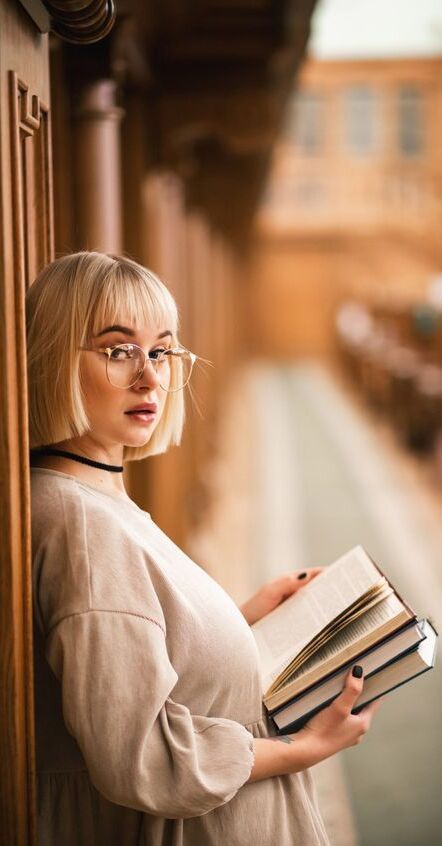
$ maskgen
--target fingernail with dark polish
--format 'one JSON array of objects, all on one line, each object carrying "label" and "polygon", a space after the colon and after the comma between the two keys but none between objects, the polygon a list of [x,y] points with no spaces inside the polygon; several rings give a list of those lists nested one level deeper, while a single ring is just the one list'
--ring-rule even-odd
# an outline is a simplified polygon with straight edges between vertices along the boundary
[{"label": "fingernail with dark polish", "polygon": [[308,573],[304,572],[298,575],[298,579],[303,579],[308,575],[306,574]]},{"label": "fingernail with dark polish", "polygon": [[360,665],[355,665],[352,670],[352,675],[357,678],[361,678],[363,673],[363,667]]}]

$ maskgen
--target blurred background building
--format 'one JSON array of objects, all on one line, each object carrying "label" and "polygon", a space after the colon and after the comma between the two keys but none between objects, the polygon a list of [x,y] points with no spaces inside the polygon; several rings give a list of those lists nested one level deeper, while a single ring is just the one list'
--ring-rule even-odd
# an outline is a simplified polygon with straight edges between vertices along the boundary
[{"label": "blurred background building", "polygon": [[[126,467],[126,484],[133,498],[240,602],[266,581],[287,570],[317,564],[326,565],[356,543],[362,543],[419,613],[441,626],[442,481],[442,243],[439,231],[442,208],[442,10],[436,0],[207,0],[197,3],[90,0],[4,0],[0,7],[0,171],[1,175],[0,322],[3,341],[0,353],[1,530],[0,635],[6,662],[2,678],[1,759],[0,839],[8,843],[35,843],[28,452],[24,295],[38,271],[52,256],[81,248],[125,253],[156,271],[173,291],[181,311],[181,342],[212,363],[196,370],[187,399],[187,423],[181,448]],[[440,668],[389,697],[365,743],[314,768],[326,825],[335,846],[437,846],[441,832],[442,736],[440,729]]]},{"label": "blurred background building", "polygon": [[[407,305],[427,299],[428,284],[442,267],[440,228],[442,153],[440,141],[442,113],[442,56],[414,54],[423,47],[401,42],[402,18],[410,14],[410,4],[385,4],[376,14],[376,4],[353,3],[354,31],[347,21],[347,42],[343,32],[341,47],[328,43],[341,19],[332,17],[333,10],[350,9],[350,3],[319,3],[309,54],[296,78],[280,136],[274,151],[272,171],[260,209],[252,279],[254,290],[258,279],[258,315],[252,347],[262,353],[266,338],[266,320],[259,320],[260,298],[267,299],[266,279],[281,298],[281,311],[290,321],[281,350],[270,344],[269,353],[331,355],[335,349],[333,315],[340,298],[353,296],[368,303]],[[427,41],[437,26],[437,15],[425,17],[425,6],[414,10],[417,40],[426,22]],[[387,31],[388,5],[397,6],[398,19]],[[379,33],[383,29],[385,47],[377,57]],[[375,18],[379,26],[370,35],[370,23]],[[442,50],[442,36],[439,23],[439,55]],[[298,313],[298,322],[293,324],[293,312]]]},{"label": "blurred background building", "polygon": [[[288,346],[283,352],[330,354],[334,346],[332,320],[325,324],[342,296],[361,298],[365,301],[409,303],[425,298],[429,280],[442,266],[440,230],[442,153],[441,146],[442,58],[325,60],[311,59],[304,63],[289,105],[282,135],[276,147],[272,174],[260,213],[256,274],[264,287],[266,268],[272,280],[272,244],[278,262],[285,256],[291,279],[289,289],[296,302],[303,302],[301,326],[293,325],[286,335]],[[262,351],[262,335],[259,323],[257,347]],[[278,276],[284,276],[284,264],[278,268]],[[318,316],[318,297],[323,305]]]}]

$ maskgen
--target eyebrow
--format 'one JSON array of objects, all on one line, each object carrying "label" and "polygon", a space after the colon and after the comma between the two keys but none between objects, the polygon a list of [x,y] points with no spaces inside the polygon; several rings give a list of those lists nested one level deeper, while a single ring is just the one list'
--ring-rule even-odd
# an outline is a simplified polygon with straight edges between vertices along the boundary
[{"label": "eyebrow", "polygon": [[[99,337],[103,335],[107,334],[111,332],[120,332],[128,335],[135,338],[136,333],[131,328],[119,325],[113,325],[108,327],[107,327],[98,333],[95,337]],[[157,339],[158,340],[172,334],[171,330],[165,330],[164,332],[160,333]]]}]

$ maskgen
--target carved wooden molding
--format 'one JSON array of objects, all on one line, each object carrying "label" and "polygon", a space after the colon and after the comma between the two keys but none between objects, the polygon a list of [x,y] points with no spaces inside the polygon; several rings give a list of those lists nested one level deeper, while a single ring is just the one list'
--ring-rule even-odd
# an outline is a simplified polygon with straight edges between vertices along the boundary
[{"label": "carved wooden molding", "polygon": [[[25,288],[40,267],[52,258],[52,219],[51,150],[48,106],[33,93],[31,87],[13,70],[8,73],[8,98],[1,115],[9,125],[10,143],[1,162],[7,200],[7,226],[1,229],[6,259],[2,263],[2,277],[0,287],[0,310],[2,314],[2,352],[0,356],[1,441],[2,473],[0,491],[2,543],[0,588],[1,604],[0,638],[2,653],[1,699],[2,733],[0,820],[0,841],[7,843],[36,845],[36,805],[33,673],[33,638],[31,528],[29,468],[28,405],[26,374]],[[47,91],[47,84],[40,73],[40,90]]]},{"label": "carved wooden molding", "polygon": [[2,493],[5,558],[2,562],[2,636],[9,662],[2,679],[8,677],[7,698],[2,704],[4,719],[8,715],[12,743],[5,752],[12,760],[13,773],[12,784],[4,801],[0,829],[8,831],[4,843],[36,844],[35,739],[34,730],[31,532],[29,477],[29,448],[27,402],[25,300],[26,288],[38,270],[53,257],[52,225],[51,142],[48,105],[32,92],[31,86],[10,69],[8,73],[9,91],[10,160],[12,239],[9,262],[2,290],[4,349],[1,362],[2,444],[4,465]]},{"label": "carved wooden molding", "polygon": [[93,43],[102,39],[109,33],[115,23],[116,13],[114,0],[50,0],[19,0],[40,31],[45,32],[51,31],[63,40],[74,43],[83,44]]},{"label": "carved wooden molding", "polygon": [[69,0],[43,0],[44,4],[50,15],[52,32],[62,39],[72,43],[83,44],[95,43],[105,37],[111,30],[115,22],[116,14],[114,0],[77,0],[73,2]]},{"label": "carved wooden molding", "polygon": [[52,163],[49,107],[36,95],[31,93],[29,85],[17,76],[14,71],[10,71],[11,156],[12,160],[12,175],[15,278],[26,288],[40,269],[53,258],[52,181]]}]

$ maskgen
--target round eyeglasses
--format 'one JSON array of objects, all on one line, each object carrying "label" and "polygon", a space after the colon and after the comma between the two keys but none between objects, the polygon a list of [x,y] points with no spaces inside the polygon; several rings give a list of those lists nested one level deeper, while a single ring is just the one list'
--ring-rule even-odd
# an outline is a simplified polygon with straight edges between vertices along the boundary
[{"label": "round eyeglasses", "polygon": [[129,343],[124,343],[103,348],[78,347],[86,351],[93,351],[106,355],[106,373],[108,380],[113,386],[121,388],[128,388],[135,384],[143,374],[147,359],[158,376],[160,387],[167,392],[173,392],[184,389],[190,379],[193,368],[198,356],[185,348],[161,349],[152,350],[147,356],[142,348],[135,344]]}]

